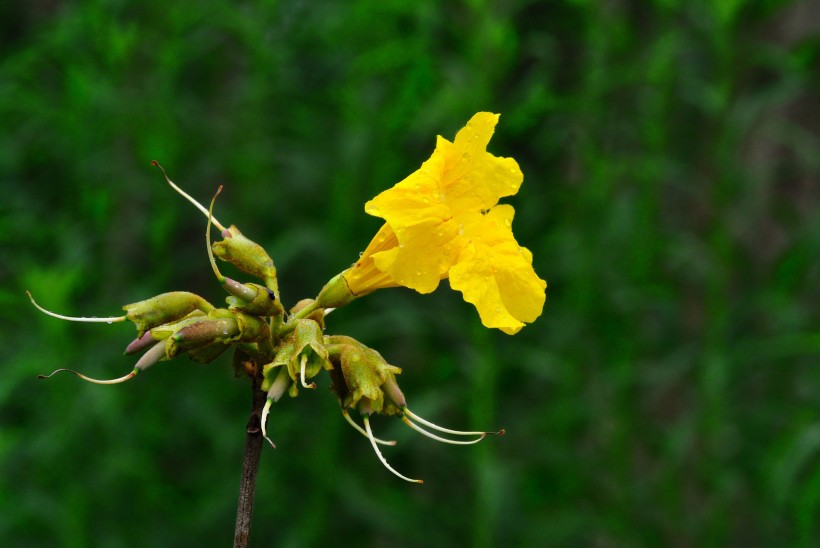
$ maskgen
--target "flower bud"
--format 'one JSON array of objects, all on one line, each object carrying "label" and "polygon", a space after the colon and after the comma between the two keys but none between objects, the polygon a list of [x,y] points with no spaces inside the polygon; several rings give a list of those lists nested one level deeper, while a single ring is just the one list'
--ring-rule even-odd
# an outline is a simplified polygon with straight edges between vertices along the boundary
[{"label": "flower bud", "polygon": [[[234,282],[239,288],[235,288],[238,293],[240,287],[244,296],[230,296],[225,299],[230,308],[239,310],[248,314],[270,317],[283,315],[284,309],[272,290],[266,287],[254,283],[241,284]],[[226,280],[232,281],[228,277]]]},{"label": "flower bud", "polygon": [[142,337],[147,330],[183,318],[194,310],[198,310],[206,313],[215,308],[204,299],[192,293],[177,291],[162,294],[143,301],[127,305],[122,308],[126,311],[126,318],[134,323],[138,330],[138,337]]},{"label": "flower bud", "polygon": [[273,261],[267,253],[261,246],[244,236],[236,226],[232,225],[229,229],[223,231],[223,240],[212,244],[213,253],[222,260],[232,264],[242,271],[265,281],[266,285],[278,292],[278,286],[276,270]]}]

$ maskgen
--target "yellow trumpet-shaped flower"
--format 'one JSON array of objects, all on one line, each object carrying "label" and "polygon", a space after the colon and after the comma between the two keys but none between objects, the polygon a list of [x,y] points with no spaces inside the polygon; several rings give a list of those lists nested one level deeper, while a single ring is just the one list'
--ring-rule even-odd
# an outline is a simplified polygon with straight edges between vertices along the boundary
[{"label": "yellow trumpet-shaped flower", "polygon": [[515,241],[511,228],[514,211],[510,205],[498,205],[499,198],[516,194],[523,180],[523,175],[515,159],[495,157],[485,150],[499,118],[496,114],[481,112],[473,116],[452,142],[438,136],[435,152],[416,172],[365,204],[366,213],[384,219],[385,223],[355,265],[342,274],[351,292],[357,297],[383,287],[404,286],[422,293],[432,292],[443,278],[450,277],[450,286],[461,292],[466,300],[476,306],[483,324],[513,334],[540,315],[545,299],[546,282],[538,277],[532,267],[532,254]]}]

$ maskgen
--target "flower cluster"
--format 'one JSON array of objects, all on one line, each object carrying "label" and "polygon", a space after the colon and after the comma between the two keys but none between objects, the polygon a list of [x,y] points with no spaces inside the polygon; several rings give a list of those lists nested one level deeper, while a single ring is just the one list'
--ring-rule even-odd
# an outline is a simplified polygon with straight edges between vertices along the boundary
[{"label": "flower cluster", "polygon": [[[511,230],[513,207],[498,204],[499,199],[516,193],[524,177],[514,159],[496,157],[485,151],[499,116],[478,112],[451,142],[439,137],[434,154],[419,170],[365,204],[365,211],[386,221],[357,263],[328,282],[315,299],[302,300],[286,312],[280,300],[276,267],[263,248],[242,234],[235,226],[225,227],[213,216],[214,198],[207,210],[165,176],[166,181],[207,216],[206,238],[209,260],[217,280],[230,295],[221,309],[190,292],[171,292],[125,306],[123,316],[104,318],[67,317],[43,309],[28,294],[36,308],[60,319],[114,323],[130,320],[137,327],[137,337],[126,347],[126,355],[142,353],[131,373],[109,380],[98,380],[64,368],[89,382],[112,385],[128,381],[155,363],[185,354],[198,363],[208,363],[232,347],[236,372],[254,377],[268,396],[261,414],[262,435],[273,445],[266,431],[271,406],[287,392],[292,396],[317,385],[311,380],[326,371],[346,421],[368,438],[379,460],[392,472],[406,481],[422,482],[400,474],[389,465],[377,445],[395,445],[375,437],[370,424],[371,414],[398,415],[405,424],[426,436],[445,443],[472,444],[495,432],[461,432],[436,425],[411,412],[395,378],[402,370],[388,363],[379,353],[349,336],[325,334],[325,316],[329,311],[377,289],[402,286],[429,294],[445,278],[477,309],[484,325],[512,334],[539,316],[544,303],[546,283],[533,272],[531,252],[517,244]],[[217,258],[262,281],[262,284],[240,282],[221,275]],[[211,225],[220,229],[222,240],[211,243]],[[362,418],[363,428],[350,415],[355,410]]]}]

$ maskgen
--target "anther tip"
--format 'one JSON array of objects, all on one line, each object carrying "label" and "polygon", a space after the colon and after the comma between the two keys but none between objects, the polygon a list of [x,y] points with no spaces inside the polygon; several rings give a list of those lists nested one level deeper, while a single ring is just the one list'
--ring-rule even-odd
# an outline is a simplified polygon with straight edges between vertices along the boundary
[{"label": "anther tip", "polygon": [[154,160],[152,160],[151,163],[152,166],[157,166],[158,168],[159,164],[158,161]]},{"label": "anther tip", "polygon": [[498,431],[493,433],[495,435],[505,435],[506,431],[506,429],[503,429],[503,428]]},{"label": "anther tip", "polygon": [[38,379],[47,379],[48,377],[47,375],[39,374],[37,376]]}]

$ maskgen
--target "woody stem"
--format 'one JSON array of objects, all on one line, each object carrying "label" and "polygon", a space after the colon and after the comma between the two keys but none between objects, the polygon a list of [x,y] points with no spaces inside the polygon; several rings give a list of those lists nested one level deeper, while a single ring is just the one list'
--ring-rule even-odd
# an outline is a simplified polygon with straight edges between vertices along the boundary
[{"label": "woody stem", "polygon": [[263,442],[263,437],[261,431],[261,415],[267,395],[261,389],[262,376],[257,374],[252,376],[252,407],[246,430],[246,437],[242,472],[238,502],[234,541],[234,548],[246,548],[249,543],[249,536],[253,510],[256,480]]}]

